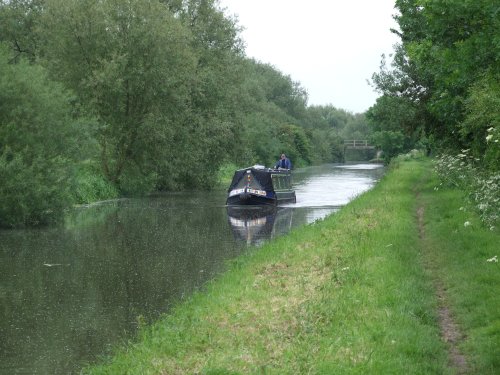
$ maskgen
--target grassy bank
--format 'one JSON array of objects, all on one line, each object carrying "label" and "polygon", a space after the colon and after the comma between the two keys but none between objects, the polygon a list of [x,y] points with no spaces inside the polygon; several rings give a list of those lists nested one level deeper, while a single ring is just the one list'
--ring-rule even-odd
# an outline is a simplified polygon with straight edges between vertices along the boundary
[{"label": "grassy bank", "polygon": [[[455,191],[433,190],[437,184],[429,161],[411,161],[402,163],[388,173],[379,185],[324,221],[296,230],[253,251],[231,263],[228,271],[156,324],[143,330],[137,341],[119,350],[109,363],[86,369],[85,374],[224,374],[255,373],[278,374],[452,374],[463,370],[471,373],[492,374],[500,367],[500,304],[497,289],[500,279],[499,263],[487,262],[498,251],[499,233],[481,228],[473,213],[461,210],[461,195]],[[444,308],[463,336],[449,343],[444,340],[441,318]],[[452,348],[467,360],[461,367],[452,360]],[[465,220],[473,224],[464,226]]]}]

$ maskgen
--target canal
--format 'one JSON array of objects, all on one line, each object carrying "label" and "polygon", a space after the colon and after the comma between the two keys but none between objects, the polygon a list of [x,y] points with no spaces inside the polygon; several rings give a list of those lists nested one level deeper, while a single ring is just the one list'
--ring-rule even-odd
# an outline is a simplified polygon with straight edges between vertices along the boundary
[{"label": "canal", "polygon": [[312,223],[336,211],[356,196],[372,187],[385,171],[380,165],[368,164],[326,165],[295,170],[293,178],[298,202],[273,210],[233,210],[225,206],[225,191],[171,193],[143,199],[128,199],[106,202],[76,209],[69,214],[63,227],[23,230],[0,231],[0,374],[76,374],[84,364],[94,362],[111,351],[114,346],[133,337],[139,326],[151,322],[223,270],[225,261],[244,253],[250,245],[259,245],[296,227]]}]

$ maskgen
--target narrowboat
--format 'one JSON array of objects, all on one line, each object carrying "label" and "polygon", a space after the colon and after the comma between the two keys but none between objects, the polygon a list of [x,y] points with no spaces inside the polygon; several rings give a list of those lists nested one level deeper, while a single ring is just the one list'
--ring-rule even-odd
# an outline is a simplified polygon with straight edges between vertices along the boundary
[{"label": "narrowboat", "polygon": [[278,169],[268,168],[258,165],[253,166],[235,171],[229,190],[226,202],[227,205],[272,205],[274,206],[285,203],[296,203],[296,196],[292,186],[292,180],[291,171],[287,169]]}]

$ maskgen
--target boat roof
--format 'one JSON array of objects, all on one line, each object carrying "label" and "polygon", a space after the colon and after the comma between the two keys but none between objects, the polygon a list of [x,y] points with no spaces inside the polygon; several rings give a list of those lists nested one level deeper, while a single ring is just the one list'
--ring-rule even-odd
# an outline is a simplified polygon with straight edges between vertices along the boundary
[{"label": "boat roof", "polygon": [[232,181],[229,187],[228,191],[234,189],[243,176],[247,174],[247,171],[251,171],[252,174],[256,179],[264,190],[273,190],[273,187],[271,175],[290,175],[290,170],[268,168],[261,166],[252,166],[235,171]]}]

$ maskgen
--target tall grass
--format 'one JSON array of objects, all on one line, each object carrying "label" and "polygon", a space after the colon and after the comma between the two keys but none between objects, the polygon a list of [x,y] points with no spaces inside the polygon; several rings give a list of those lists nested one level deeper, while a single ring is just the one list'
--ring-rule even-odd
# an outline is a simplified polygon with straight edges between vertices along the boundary
[{"label": "tall grass", "polygon": [[476,160],[470,156],[470,150],[462,150],[461,154],[455,155],[443,154],[437,159],[436,166],[436,170],[441,180],[442,186],[453,186],[465,192],[463,209],[468,207],[479,212],[482,221],[493,230],[499,224],[500,216],[500,173],[493,173],[478,166]]},{"label": "tall grass", "polygon": [[[473,359],[475,373],[490,373],[500,357],[497,344],[500,304],[493,286],[500,281],[497,265],[483,261],[486,254],[467,246],[459,253],[468,260],[461,266],[452,249],[468,236],[470,227],[457,226],[462,217],[455,219],[454,215],[465,213],[456,209],[457,197],[432,189],[438,184],[428,161],[410,161],[393,168],[374,189],[364,194],[335,214],[315,224],[301,228],[249,252],[228,265],[227,271],[151,327],[145,327],[137,339],[119,350],[104,364],[85,369],[84,373],[95,374],[387,374],[452,374],[456,371],[448,365],[447,346],[441,338],[437,309],[438,303],[434,286],[442,266],[449,274],[443,275],[443,283],[453,291],[449,299],[470,340],[464,341],[463,349]],[[485,248],[497,242],[493,232],[471,226],[480,240],[485,231],[491,236],[483,239]],[[486,278],[470,268],[474,262],[483,267],[492,266]],[[429,213],[424,227],[416,214],[423,204]],[[452,217],[454,221],[441,228],[438,224]],[[434,271],[427,264],[432,260],[436,265]],[[480,318],[487,309],[486,320]],[[443,203],[450,198],[455,204]],[[455,242],[448,243],[453,234]]]}]

